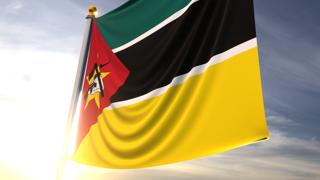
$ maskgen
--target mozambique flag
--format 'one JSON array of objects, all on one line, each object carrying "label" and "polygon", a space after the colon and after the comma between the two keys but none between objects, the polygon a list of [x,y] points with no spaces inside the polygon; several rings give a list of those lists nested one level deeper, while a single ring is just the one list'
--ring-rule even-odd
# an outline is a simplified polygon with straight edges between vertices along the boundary
[{"label": "mozambique flag", "polygon": [[268,138],[268,133],[264,113],[253,8],[253,0],[159,0],[155,1],[145,0],[131,0],[113,11],[93,20],[91,28],[91,36],[88,63],[86,68],[85,79],[83,87],[77,148],[72,159],[80,163],[102,167],[115,168],[136,168],[152,166],[181,161],[211,155]]}]

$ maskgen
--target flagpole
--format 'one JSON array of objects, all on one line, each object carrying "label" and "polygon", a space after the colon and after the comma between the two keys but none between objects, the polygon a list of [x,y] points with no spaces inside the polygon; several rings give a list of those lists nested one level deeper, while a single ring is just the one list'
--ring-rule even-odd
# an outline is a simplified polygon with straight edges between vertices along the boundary
[{"label": "flagpole", "polygon": [[70,105],[69,110],[67,122],[65,126],[64,138],[63,145],[63,151],[60,159],[58,163],[56,178],[56,180],[63,180],[64,168],[69,157],[69,151],[68,153],[70,143],[71,141],[71,135],[72,129],[75,119],[74,119],[77,111],[80,93],[81,93],[82,89],[87,62],[90,45],[91,34],[91,30],[92,22],[95,17],[95,13],[98,9],[94,6],[90,6],[88,9],[88,16],[86,17],[86,21],[83,39],[82,46],[80,54],[78,66],[73,91]]}]

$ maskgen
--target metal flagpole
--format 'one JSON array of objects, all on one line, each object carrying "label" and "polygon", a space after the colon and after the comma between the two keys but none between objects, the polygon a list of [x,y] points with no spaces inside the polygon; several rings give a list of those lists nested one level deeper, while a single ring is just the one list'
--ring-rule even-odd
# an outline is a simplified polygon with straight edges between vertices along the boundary
[{"label": "metal flagpole", "polygon": [[56,180],[63,180],[64,168],[69,157],[68,152],[69,147],[71,139],[71,134],[75,116],[77,111],[80,93],[81,93],[84,79],[84,76],[86,68],[88,58],[89,48],[90,48],[91,30],[92,22],[95,17],[95,13],[97,10],[96,6],[91,6],[88,8],[89,12],[88,16],[86,18],[86,22],[83,41],[82,44],[77,72],[71,100],[67,122],[65,127],[65,131],[63,145],[63,149],[62,156],[58,164],[56,178]]}]

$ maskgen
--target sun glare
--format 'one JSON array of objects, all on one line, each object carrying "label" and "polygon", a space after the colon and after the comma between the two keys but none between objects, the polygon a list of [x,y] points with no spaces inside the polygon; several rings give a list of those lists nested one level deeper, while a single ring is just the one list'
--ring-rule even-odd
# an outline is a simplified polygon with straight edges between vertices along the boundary
[{"label": "sun glare", "polygon": [[0,80],[2,84],[0,92],[0,140],[1,144],[0,153],[0,179],[47,179],[45,180],[55,179],[57,163],[62,150],[62,146],[64,133],[64,129],[66,122],[68,109],[70,102],[73,85],[77,64],[77,57],[71,54],[67,54],[32,50],[25,50],[21,51],[15,50],[0,50],[2,57],[0,60],[1,65],[0,70]]}]

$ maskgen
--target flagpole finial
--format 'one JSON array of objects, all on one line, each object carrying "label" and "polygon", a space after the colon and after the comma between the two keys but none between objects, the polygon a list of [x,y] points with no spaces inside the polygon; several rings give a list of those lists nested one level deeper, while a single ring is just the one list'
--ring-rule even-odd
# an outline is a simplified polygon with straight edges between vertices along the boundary
[{"label": "flagpole finial", "polygon": [[96,6],[89,6],[88,9],[88,17],[93,17],[94,18],[97,14],[97,10]]}]

